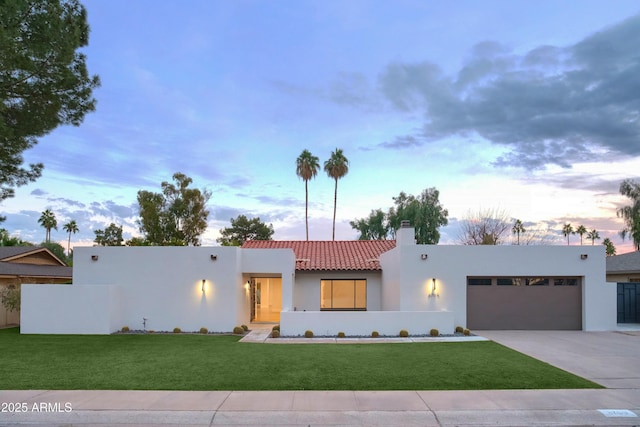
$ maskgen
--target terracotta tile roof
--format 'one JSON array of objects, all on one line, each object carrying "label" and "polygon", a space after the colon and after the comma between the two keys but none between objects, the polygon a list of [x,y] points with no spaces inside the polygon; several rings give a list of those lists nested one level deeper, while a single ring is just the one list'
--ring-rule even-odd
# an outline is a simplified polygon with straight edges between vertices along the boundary
[{"label": "terracotta tile roof", "polygon": [[302,271],[352,270],[356,271],[369,270],[381,270],[379,259],[380,254],[393,249],[397,243],[393,240],[349,241],[254,241],[246,241],[241,248],[258,249],[276,249],[289,248],[293,250],[296,258],[296,270]]}]

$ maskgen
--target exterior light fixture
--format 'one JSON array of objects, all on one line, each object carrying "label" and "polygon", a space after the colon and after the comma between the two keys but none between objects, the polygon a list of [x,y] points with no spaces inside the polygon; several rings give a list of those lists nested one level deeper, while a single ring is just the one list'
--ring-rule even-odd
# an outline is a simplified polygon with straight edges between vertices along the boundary
[{"label": "exterior light fixture", "polygon": [[431,291],[428,295],[428,297],[439,297],[439,294],[436,294],[436,278],[432,278],[432,284]]},{"label": "exterior light fixture", "polygon": [[91,260],[93,261],[97,261],[99,257],[97,256],[99,255],[91,255]]},{"label": "exterior light fixture", "polygon": [[580,257],[581,260],[586,260],[588,258],[588,254],[581,254]]},{"label": "exterior light fixture", "polygon": [[422,254],[421,255],[421,259],[423,260],[427,260],[428,258],[428,254],[424,253]]},{"label": "exterior light fixture", "polygon": [[205,293],[205,286],[206,280],[204,279],[202,279],[202,288],[201,286],[202,293]]},{"label": "exterior light fixture", "polygon": [[210,258],[212,261],[217,261],[217,255],[213,254],[212,255],[211,253]]}]

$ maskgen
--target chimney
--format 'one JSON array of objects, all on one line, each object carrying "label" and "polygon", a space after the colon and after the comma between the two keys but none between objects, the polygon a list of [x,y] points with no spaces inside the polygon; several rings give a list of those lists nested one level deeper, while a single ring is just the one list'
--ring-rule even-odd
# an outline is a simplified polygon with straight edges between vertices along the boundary
[{"label": "chimney", "polygon": [[415,229],[410,225],[410,221],[406,220],[402,220],[399,228],[396,233],[396,246],[409,245],[416,245],[415,236]]}]

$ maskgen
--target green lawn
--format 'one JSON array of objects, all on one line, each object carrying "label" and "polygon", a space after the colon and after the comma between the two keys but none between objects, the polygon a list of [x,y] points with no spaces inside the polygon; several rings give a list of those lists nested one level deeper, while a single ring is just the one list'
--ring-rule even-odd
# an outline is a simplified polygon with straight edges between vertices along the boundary
[{"label": "green lawn", "polygon": [[493,342],[373,344],[259,344],[239,343],[236,336],[170,335],[166,334],[93,336],[63,335],[20,335],[17,328],[0,330],[0,389],[95,389],[186,390],[457,390],[484,389],[601,388],[595,384]]}]

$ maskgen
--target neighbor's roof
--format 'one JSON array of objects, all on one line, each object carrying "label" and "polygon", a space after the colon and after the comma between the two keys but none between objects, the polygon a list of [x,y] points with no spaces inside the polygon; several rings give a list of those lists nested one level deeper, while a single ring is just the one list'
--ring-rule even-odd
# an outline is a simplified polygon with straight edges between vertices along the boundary
[{"label": "neighbor's roof", "polygon": [[44,277],[64,279],[72,280],[72,267],[52,265],[19,264],[18,263],[4,262],[0,261],[0,276],[11,276],[34,277]]},{"label": "neighbor's roof", "polygon": [[640,252],[635,251],[630,253],[613,256],[606,257],[606,272],[610,274],[615,273],[636,273],[640,272]]},{"label": "neighbor's roof", "polygon": [[34,255],[41,254],[45,254],[58,264],[63,267],[67,265],[48,249],[40,246],[0,246],[0,261],[4,261],[8,262]]},{"label": "neighbor's roof", "polygon": [[287,248],[293,250],[296,258],[296,270],[303,271],[352,270],[356,271],[371,270],[381,270],[379,256],[383,253],[395,248],[396,244],[395,240],[322,241],[261,241],[256,240],[245,242],[241,248],[256,249],[280,249]]}]

